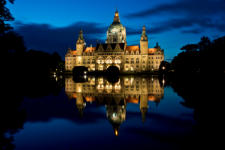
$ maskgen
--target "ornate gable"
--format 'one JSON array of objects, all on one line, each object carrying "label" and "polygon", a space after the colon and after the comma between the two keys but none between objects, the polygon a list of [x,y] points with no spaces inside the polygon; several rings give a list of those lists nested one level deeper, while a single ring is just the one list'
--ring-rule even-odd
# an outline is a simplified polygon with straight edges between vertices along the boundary
[{"label": "ornate gable", "polygon": [[107,51],[112,51],[113,50],[111,44],[107,44],[106,52]]},{"label": "ornate gable", "polygon": [[121,48],[119,44],[120,43],[117,43],[115,49],[113,50],[120,51],[121,49]]},{"label": "ornate gable", "polygon": [[98,51],[104,51],[103,45],[101,44],[99,44]]}]

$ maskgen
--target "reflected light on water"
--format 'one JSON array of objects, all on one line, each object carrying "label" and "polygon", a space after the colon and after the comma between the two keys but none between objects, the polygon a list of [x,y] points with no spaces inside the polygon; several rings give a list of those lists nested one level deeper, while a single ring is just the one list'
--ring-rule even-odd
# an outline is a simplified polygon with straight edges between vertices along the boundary
[{"label": "reflected light on water", "polygon": [[154,102],[159,103],[161,98],[164,96],[164,87],[159,84],[166,81],[160,81],[157,76],[146,77],[128,76],[124,76],[119,78],[119,80],[115,83],[110,83],[106,78],[100,77],[88,77],[88,81],[87,79],[86,82],[80,82],[82,83],[74,82],[71,78],[73,77],[67,77],[65,80],[65,91],[69,98],[71,98],[70,95],[74,95],[71,97],[76,99],[76,105],[78,110],[82,115],[84,110],[87,103],[91,103],[96,102],[101,105],[106,105],[106,114],[107,118],[112,125],[114,129],[115,135],[118,136],[119,128],[122,123],[126,120],[126,114],[127,104],[131,103],[132,104],[139,105],[141,114],[142,121],[144,122],[146,117],[147,112],[149,108],[149,102]]}]

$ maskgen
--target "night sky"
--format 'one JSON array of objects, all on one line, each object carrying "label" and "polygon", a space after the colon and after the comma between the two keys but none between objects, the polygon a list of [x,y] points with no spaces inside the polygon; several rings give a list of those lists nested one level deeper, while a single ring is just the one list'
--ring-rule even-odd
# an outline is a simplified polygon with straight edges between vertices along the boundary
[{"label": "night sky", "polygon": [[106,38],[106,33],[108,26],[112,23],[115,10],[118,9],[120,16],[121,23],[127,28],[127,41],[129,45],[139,44],[140,36],[143,24],[146,26],[149,39],[149,47],[154,47],[156,42],[159,42],[160,46],[165,50],[165,56],[167,60],[171,59],[180,52],[180,48],[185,44],[198,42],[202,36],[208,36],[211,40],[225,35],[225,0],[152,0],[15,0],[15,4],[7,4],[16,20],[12,24],[16,31],[23,36],[27,47],[52,53],[56,51],[63,57],[68,48],[74,49],[79,30],[83,29],[88,46],[91,44],[95,45],[97,41],[100,42],[104,42]]}]

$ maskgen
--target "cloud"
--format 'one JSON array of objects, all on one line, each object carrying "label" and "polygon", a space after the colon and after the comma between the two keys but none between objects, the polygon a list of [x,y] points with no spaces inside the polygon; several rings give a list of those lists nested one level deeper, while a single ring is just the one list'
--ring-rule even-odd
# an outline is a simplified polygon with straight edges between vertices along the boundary
[{"label": "cloud", "polygon": [[[167,31],[174,29],[189,28],[193,28],[190,31],[192,30],[192,32],[184,32],[183,30],[183,33],[192,33],[196,34],[201,32],[205,29],[215,29],[219,31],[225,31],[225,18],[224,20],[225,12],[225,1],[223,0],[180,0],[173,3],[162,4],[152,8],[138,12],[126,15],[125,17],[131,19],[145,19],[148,17],[160,17],[158,18],[163,19],[165,20],[155,23],[153,23],[153,27],[151,31],[153,33],[159,33]],[[203,29],[198,31],[197,32],[196,27]],[[194,30],[195,28],[195,32],[193,32]]]},{"label": "cloud", "polygon": [[142,31],[141,27],[140,29],[135,29],[130,27],[126,27],[126,34],[129,35],[141,35]]},{"label": "cloud", "polygon": [[32,49],[41,50],[52,53],[56,51],[63,57],[68,48],[70,48],[74,49],[75,45],[80,29],[82,29],[84,33],[85,40],[87,44],[96,43],[97,39],[101,41],[102,37],[105,36],[105,32],[108,29],[100,24],[92,22],[77,22],[73,24],[66,27],[57,28],[47,24],[26,24],[19,22],[15,22],[14,27],[16,32],[17,32],[24,37],[25,45],[26,43],[27,48]]},{"label": "cloud", "polygon": [[195,16],[196,15],[204,15],[204,16],[216,14],[225,14],[225,10],[224,12],[225,6],[225,1],[223,0],[180,0],[173,3],[162,4],[157,6],[153,8],[149,8],[149,9],[138,12],[125,15],[126,18],[131,18],[129,19],[136,18],[143,18],[143,17],[159,15],[164,14],[174,14],[179,15],[179,14]]},{"label": "cloud", "polygon": [[[164,21],[158,23],[154,23],[152,29],[151,28],[151,33],[160,33],[168,31],[175,29],[185,29],[181,32],[186,33],[191,33],[186,31],[191,31],[196,34],[199,33],[200,33],[207,29],[215,29],[219,31],[224,32],[225,30],[225,21],[218,22],[211,20],[213,19],[207,18],[188,18],[190,19],[184,18],[181,18],[177,19],[172,19]],[[194,31],[195,29],[195,32],[192,31]],[[184,32],[185,31],[187,32]]]},{"label": "cloud", "polygon": [[203,30],[199,29],[195,28],[197,29],[191,29],[183,30],[180,32],[187,34],[185,33],[190,34],[198,34],[203,32],[201,31]]}]

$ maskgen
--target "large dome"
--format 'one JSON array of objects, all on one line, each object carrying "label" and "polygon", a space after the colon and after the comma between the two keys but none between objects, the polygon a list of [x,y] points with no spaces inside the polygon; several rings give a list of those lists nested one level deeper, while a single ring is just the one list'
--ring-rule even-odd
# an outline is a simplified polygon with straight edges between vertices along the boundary
[{"label": "large dome", "polygon": [[125,43],[126,41],[126,29],[120,22],[118,10],[117,12],[116,10],[113,22],[109,27],[107,31],[107,38],[106,43]]},{"label": "large dome", "polygon": [[111,24],[108,29],[108,32],[112,33],[116,33],[121,31],[124,30],[124,26],[122,24],[118,23],[119,24]]}]

